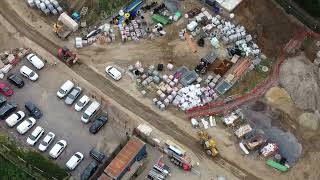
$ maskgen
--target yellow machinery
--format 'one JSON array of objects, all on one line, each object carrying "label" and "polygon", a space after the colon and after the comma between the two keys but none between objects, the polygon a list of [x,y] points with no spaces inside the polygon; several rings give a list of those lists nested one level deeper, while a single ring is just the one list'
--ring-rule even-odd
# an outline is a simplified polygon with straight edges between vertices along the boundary
[{"label": "yellow machinery", "polygon": [[198,135],[200,139],[200,144],[201,144],[208,155],[214,157],[218,155],[219,153],[216,147],[216,141],[210,137],[208,133],[202,130],[198,132]]},{"label": "yellow machinery", "polygon": [[59,23],[57,22],[53,24],[53,32],[55,32],[59,38],[64,39],[65,39],[70,35],[72,31],[67,28],[67,27],[63,25],[59,25]]}]

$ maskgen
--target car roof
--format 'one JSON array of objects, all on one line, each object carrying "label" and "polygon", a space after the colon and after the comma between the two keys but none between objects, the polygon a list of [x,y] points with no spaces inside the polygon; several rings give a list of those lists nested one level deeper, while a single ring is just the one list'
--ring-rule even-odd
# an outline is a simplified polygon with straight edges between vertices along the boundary
[{"label": "car roof", "polygon": [[44,129],[40,126],[37,126],[31,134],[31,135],[36,136]]},{"label": "car roof", "polygon": [[119,72],[116,68],[112,67],[109,69],[109,72],[113,74],[115,76],[121,76],[120,70]]},{"label": "car roof", "polygon": [[30,68],[26,66],[22,66],[20,70],[24,72],[29,73],[33,72]]}]

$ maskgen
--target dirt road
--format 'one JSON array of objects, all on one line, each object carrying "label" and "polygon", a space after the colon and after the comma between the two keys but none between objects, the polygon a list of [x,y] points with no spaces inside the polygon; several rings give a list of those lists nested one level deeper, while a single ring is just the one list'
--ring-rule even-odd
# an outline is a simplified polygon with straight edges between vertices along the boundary
[{"label": "dirt road", "polygon": [[[128,94],[123,90],[114,85],[111,81],[100,75],[96,73],[85,64],[72,66],[72,70],[78,74],[83,78],[99,89],[104,93],[114,98],[114,100],[143,119],[144,119],[152,125],[174,138],[179,142],[190,148],[196,154],[201,158],[206,158],[205,154],[197,143],[197,139],[191,136],[186,132],[179,128],[169,120],[160,116],[155,112],[151,109],[140,102]],[[38,44],[49,52],[54,55],[57,53],[57,49],[61,46],[52,42],[47,38],[43,36],[35,29],[22,19],[19,16],[7,3],[6,1],[0,1],[0,12],[6,20],[16,28],[20,33],[28,38]],[[232,173],[237,177],[241,179],[261,179],[256,176],[234,164],[223,157],[221,157],[214,160],[217,164],[226,169]]]}]

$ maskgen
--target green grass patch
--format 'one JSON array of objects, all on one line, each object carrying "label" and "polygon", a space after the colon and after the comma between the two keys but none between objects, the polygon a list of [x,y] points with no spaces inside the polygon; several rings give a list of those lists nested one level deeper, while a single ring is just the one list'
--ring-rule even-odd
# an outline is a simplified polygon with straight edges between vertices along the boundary
[{"label": "green grass patch", "polygon": [[[15,164],[21,166],[20,168],[24,168],[24,170],[30,172],[36,175],[34,176],[41,177],[42,175],[42,179],[47,179],[53,177],[57,179],[63,179],[67,177],[68,175],[66,169],[62,168],[48,159],[48,158],[39,153],[35,151],[28,150],[21,148],[18,147],[15,142],[10,140],[6,137],[0,135],[0,146],[1,144],[0,150],[3,152],[1,153],[6,155],[6,158],[10,159],[11,162],[15,162]],[[42,169],[40,170],[44,172],[41,172],[35,169]]]},{"label": "green grass patch", "polygon": [[13,179],[20,180],[18,179],[25,180],[34,180],[34,178],[28,174],[23,171],[19,168],[10,162],[5,159],[1,156],[0,157],[0,176],[2,180],[15,180]]},{"label": "green grass patch", "polygon": [[99,0],[99,6],[102,11],[108,15],[110,15],[114,13],[120,9],[118,8],[120,8],[126,4],[127,2],[128,4],[128,0]]},{"label": "green grass patch", "polygon": [[320,17],[320,1],[318,0],[293,0],[298,4],[306,11],[311,15],[315,17]]}]

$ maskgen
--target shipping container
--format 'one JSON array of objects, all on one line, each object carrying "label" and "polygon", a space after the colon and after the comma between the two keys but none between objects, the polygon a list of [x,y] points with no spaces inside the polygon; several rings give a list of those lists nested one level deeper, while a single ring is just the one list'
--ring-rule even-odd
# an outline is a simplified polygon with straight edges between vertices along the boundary
[{"label": "shipping container", "polygon": [[73,31],[76,31],[78,28],[78,23],[72,19],[69,15],[64,12],[65,13],[63,13],[59,16],[58,21],[62,22],[63,24]]},{"label": "shipping container", "polygon": [[146,144],[142,141],[139,139],[135,137],[131,138],[127,143],[116,156],[106,168],[104,171],[105,175],[106,174],[114,180],[118,180],[122,178],[123,176],[134,162],[138,161],[144,157],[146,153]]},{"label": "shipping container", "polygon": [[284,172],[288,171],[288,167],[287,167],[276,162],[272,160],[268,160],[267,159],[266,164],[282,172]]}]

